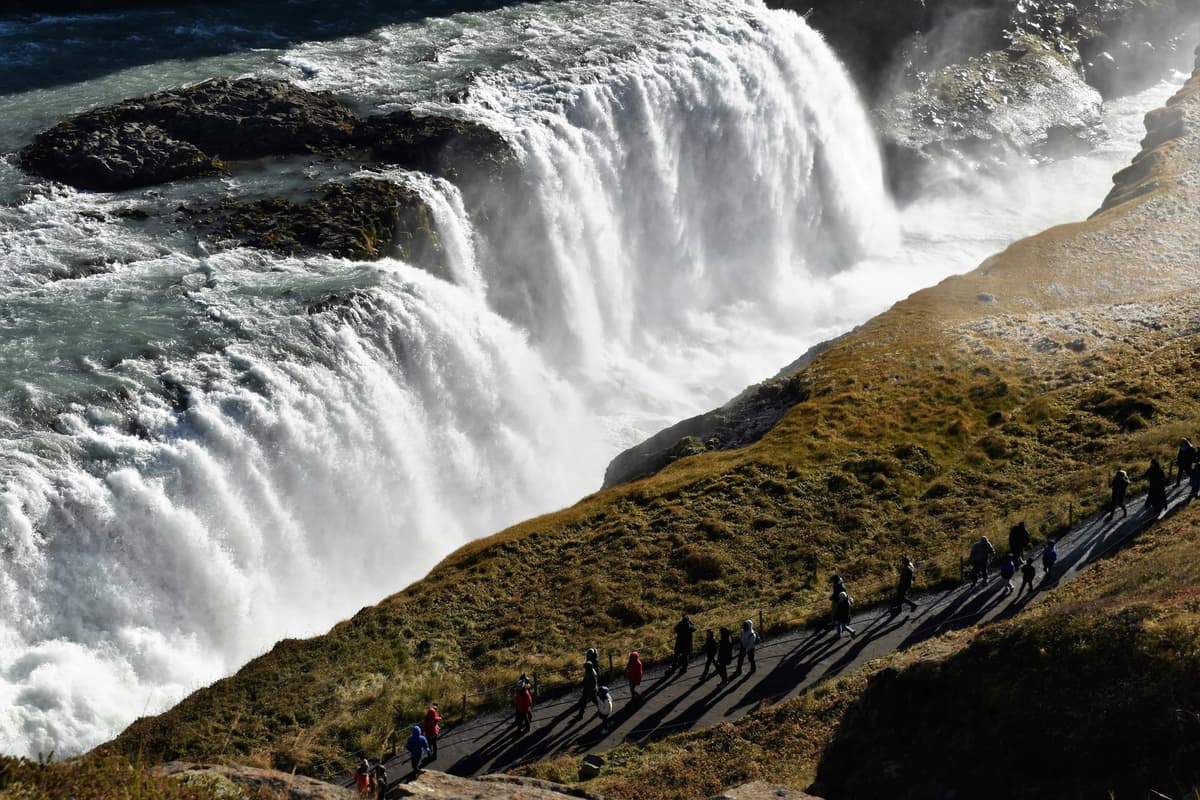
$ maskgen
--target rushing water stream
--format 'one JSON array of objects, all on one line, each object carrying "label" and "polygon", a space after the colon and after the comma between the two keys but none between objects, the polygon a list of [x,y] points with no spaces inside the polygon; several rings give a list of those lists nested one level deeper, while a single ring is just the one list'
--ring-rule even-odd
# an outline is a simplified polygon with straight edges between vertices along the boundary
[{"label": "rushing water stream", "polygon": [[[1110,174],[1135,152],[1142,113],[1168,96],[1169,82],[1109,109],[1111,141],[1091,155],[924,197],[898,212],[884,189],[874,132],[850,81],[823,42],[795,15],[713,0],[565,1],[395,20],[341,17],[330,22],[302,1],[289,19],[265,19],[245,9],[183,21],[183,12],[143,11],[89,18],[39,17],[0,22],[0,390],[0,749],[24,754],[83,750],[241,664],[282,637],[313,633],[417,579],[452,548],[515,521],[568,503],[597,487],[610,457],[660,427],[712,406],[917,288],[969,268],[1014,238],[1091,212],[1106,192]],[[210,76],[276,76],[341,94],[367,110],[414,105],[483,120],[513,142],[532,193],[510,229],[477,230],[451,183],[401,171],[370,173],[415,186],[432,206],[454,280],[446,281],[404,263],[286,258],[202,241],[168,212],[181,202],[281,180],[276,170],[114,195],[81,193],[31,180],[18,170],[14,153],[36,132],[73,111]],[[314,299],[352,291],[358,300],[342,313],[307,313]],[[115,217],[123,208],[147,211],[145,223]]]}]

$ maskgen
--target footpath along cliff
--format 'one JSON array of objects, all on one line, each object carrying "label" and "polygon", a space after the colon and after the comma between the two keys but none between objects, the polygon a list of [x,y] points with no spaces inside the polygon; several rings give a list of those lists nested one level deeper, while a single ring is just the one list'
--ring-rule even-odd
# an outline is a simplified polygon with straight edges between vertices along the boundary
[{"label": "footpath along cliff", "polygon": [[[913,554],[922,565],[921,584],[955,581],[961,554],[980,532],[998,538],[1017,519],[1029,520],[1036,541],[1061,533],[1072,517],[1099,509],[1114,469],[1140,474],[1152,454],[1169,464],[1179,437],[1200,432],[1200,400],[1193,375],[1200,364],[1200,322],[1194,312],[1200,273],[1200,82],[1194,77],[1167,107],[1148,115],[1144,149],[1095,217],[1020,241],[971,272],[918,293],[828,347],[777,389],[795,401],[775,425],[749,446],[682,457],[647,478],[610,489],[461,549],[419,582],[312,640],[281,642],[273,651],[158,717],[134,723],[110,747],[149,759],[218,758],[329,776],[343,771],[354,752],[378,753],[431,697],[457,697],[486,686],[506,686],[519,671],[538,669],[547,687],[575,682],[581,649],[640,649],[647,660],[665,660],[668,629],[684,609],[703,627],[727,624],[764,608],[771,630],[802,623],[824,606],[828,575],[839,571],[859,587],[860,602],[885,595],[900,555]],[[1195,514],[1190,507],[1145,537],[1147,548],[1103,570],[1073,596],[1076,606],[1051,608],[1024,628],[1015,622],[976,641],[950,640],[918,654],[943,660],[917,669],[924,693],[969,673],[994,675],[995,700],[1010,700],[1028,687],[1000,670],[1005,656],[1064,648],[1101,693],[1162,658],[1187,666],[1196,653],[1192,612]],[[838,724],[845,742],[865,729],[854,720],[907,713],[918,699],[898,700],[888,690],[918,679],[892,672],[877,682],[851,681],[797,709],[780,711],[771,728],[800,730],[793,740],[752,742],[724,727],[702,741],[775,754],[759,763],[714,761],[706,780],[729,786],[764,772],[801,785],[815,774],[827,797],[874,796],[847,781],[849,755],[821,754]],[[693,756],[706,746],[693,741],[639,754],[657,766],[616,776],[605,791],[622,796],[698,796],[684,778],[680,747]],[[1196,732],[1182,724],[1153,727],[1129,780],[1148,783],[1185,762]],[[1197,687],[1172,670],[1135,704],[1152,716],[1200,706]],[[1109,728],[1095,725],[1092,695],[1037,693],[1038,701],[1071,709],[1074,753],[1106,754],[1084,736]],[[1101,789],[1110,774],[1083,775],[1077,759],[1068,776],[1074,786]],[[992,739],[955,739],[960,765]],[[962,718],[950,714],[927,725],[928,736],[946,736]],[[895,772],[887,749],[865,774],[882,780]],[[855,716],[853,700],[863,688],[880,701]],[[665,763],[681,770],[679,783],[661,780]],[[1089,652],[1120,671],[1095,670]],[[1110,712],[1126,728],[1130,718],[1124,706]],[[1038,672],[1043,684],[1059,673]]]}]

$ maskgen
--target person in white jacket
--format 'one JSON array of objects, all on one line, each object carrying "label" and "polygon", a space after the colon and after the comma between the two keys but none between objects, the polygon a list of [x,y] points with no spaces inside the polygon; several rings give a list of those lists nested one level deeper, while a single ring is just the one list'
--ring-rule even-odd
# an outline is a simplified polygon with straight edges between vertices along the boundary
[{"label": "person in white jacket", "polygon": [[739,640],[740,650],[739,650],[737,667],[734,674],[741,674],[744,660],[748,660],[750,665],[749,674],[753,674],[756,670],[755,653],[755,648],[759,640],[758,634],[754,629],[752,620],[748,619],[742,623],[742,629]]}]

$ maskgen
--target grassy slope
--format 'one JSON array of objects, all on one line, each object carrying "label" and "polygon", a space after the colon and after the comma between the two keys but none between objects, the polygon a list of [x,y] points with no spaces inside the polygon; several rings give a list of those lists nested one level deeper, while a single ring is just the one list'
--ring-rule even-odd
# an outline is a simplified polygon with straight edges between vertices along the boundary
[{"label": "grassy slope", "polygon": [[[970,274],[913,295],[822,355],[795,379],[808,384],[810,396],[758,443],[742,450],[685,458],[654,477],[586,498],[574,507],[530,521],[460,549],[423,580],[312,640],[287,642],[159,717],[138,721],[114,742],[118,750],[154,758],[222,758],[326,775],[344,768],[349,752],[381,749],[394,722],[412,719],[427,697],[454,698],[466,687],[507,684],[516,670],[536,668],[547,682],[557,668],[573,668],[587,645],[620,650],[634,645],[659,657],[680,610],[689,610],[702,625],[725,623],[764,607],[770,625],[802,621],[818,607],[826,576],[836,570],[846,574],[861,599],[884,590],[900,553],[911,553],[926,566],[926,582],[957,571],[957,557],[980,531],[998,533],[1020,517],[1032,521],[1036,536],[1062,523],[1069,501],[1090,510],[1101,504],[1106,479],[1118,465],[1140,471],[1151,452],[1168,460],[1178,436],[1200,430],[1200,390],[1186,377],[1199,365],[1200,340],[1192,307],[1200,251],[1192,237],[1198,197],[1171,174],[1198,176],[1196,135],[1161,146],[1157,189],[1087,223],[1061,227],[1014,245]],[[1195,116],[1196,87],[1192,84],[1177,106]]]}]

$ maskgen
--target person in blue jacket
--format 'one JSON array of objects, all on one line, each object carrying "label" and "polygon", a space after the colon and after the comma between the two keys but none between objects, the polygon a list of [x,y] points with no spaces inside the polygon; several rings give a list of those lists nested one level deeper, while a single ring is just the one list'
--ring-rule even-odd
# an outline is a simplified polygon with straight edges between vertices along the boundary
[{"label": "person in blue jacket", "polygon": [[411,755],[414,774],[418,772],[422,764],[424,757],[431,753],[428,741],[423,734],[420,725],[414,725],[412,729],[412,734],[408,739],[406,743],[406,748]]}]

